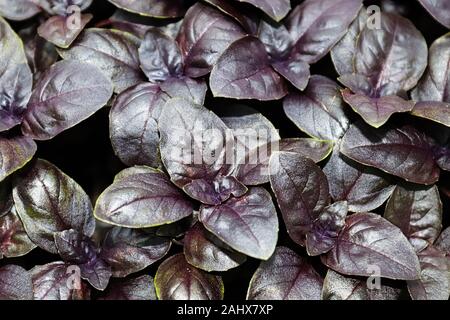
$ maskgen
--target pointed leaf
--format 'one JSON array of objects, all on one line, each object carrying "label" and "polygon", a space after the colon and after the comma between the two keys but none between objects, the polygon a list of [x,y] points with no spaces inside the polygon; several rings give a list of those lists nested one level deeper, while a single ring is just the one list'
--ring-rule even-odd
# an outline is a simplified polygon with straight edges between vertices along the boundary
[{"label": "pointed leaf", "polygon": [[363,276],[372,276],[372,270],[369,266],[376,266],[380,272],[379,276],[392,279],[413,280],[420,278],[420,265],[416,254],[407,239],[398,228],[380,216],[372,213],[357,213],[349,216],[346,220],[346,225],[339,235],[336,245],[332,250],[322,257],[322,262],[333,270],[346,275]]},{"label": "pointed leaf", "polygon": [[228,47],[232,43],[236,40],[244,36],[245,34],[241,27],[230,18],[221,13],[220,11],[208,5],[197,3],[190,8],[186,14],[180,29],[177,39],[179,46],[184,57],[185,67],[184,71],[186,76],[197,78],[208,74],[217,62],[220,56]]},{"label": "pointed leaf", "polygon": [[440,199],[438,188],[435,186],[425,187],[412,185],[404,186],[397,185],[386,206],[384,217],[395,225],[398,226],[409,240],[418,253],[436,241],[442,229],[442,203]]},{"label": "pointed leaf", "polygon": [[2,181],[11,174],[17,170],[21,168],[30,161],[36,152],[37,148],[36,143],[30,138],[22,136],[8,137],[0,136],[0,181]]},{"label": "pointed leaf", "polygon": [[378,128],[385,124],[394,113],[398,113],[411,111],[414,107],[415,103],[412,101],[407,101],[397,96],[385,96],[378,98],[372,98],[363,94],[353,94],[347,89],[342,91],[343,98],[365,121],[365,122],[376,128]]},{"label": "pointed leaf", "polygon": [[92,65],[83,63],[76,61],[62,61],[55,64],[47,70],[35,87],[32,94],[22,125],[22,132],[26,135],[37,140],[47,140],[72,127],[91,116],[106,104],[112,95],[112,84],[103,74],[99,69]]},{"label": "pointed leaf", "polygon": [[171,77],[176,77],[182,74],[183,62],[181,52],[175,40],[156,29],[150,29],[145,35],[139,49],[139,57],[141,64],[141,68],[151,82],[163,81]]},{"label": "pointed leaf", "polygon": [[13,183],[13,195],[17,212],[24,225],[26,232],[35,244],[51,253],[58,253],[53,238],[54,233],[70,229],[74,229],[83,234],[89,237],[93,234],[95,227],[95,221],[92,214],[92,206],[89,197],[79,185],[55,166],[47,161],[38,159],[33,165],[24,172],[14,178]]},{"label": "pointed leaf", "polygon": [[231,198],[220,205],[213,207],[202,206],[199,215],[199,219],[208,230],[232,248],[237,251],[258,259],[267,260],[272,254],[275,249],[278,236],[278,220],[275,207],[272,201],[270,194],[263,188],[255,187],[250,189],[244,196],[237,198]]},{"label": "pointed leaf", "polygon": [[286,226],[289,236],[298,244],[303,245],[306,233],[311,230],[313,221],[317,219],[322,211],[329,204],[329,191],[327,179],[322,171],[313,161],[298,154],[287,152],[277,152],[272,155],[269,166],[270,179],[271,187],[274,192]]},{"label": "pointed leaf", "polygon": [[[183,193],[175,187],[164,173],[158,170],[147,167],[142,167],[141,172],[132,172],[133,168],[126,169],[120,173],[121,177],[116,179],[99,197],[95,206],[94,214],[97,219],[109,224],[131,228],[144,228],[157,226],[177,221],[192,214],[193,210],[192,204],[187,200]],[[130,174],[123,176],[125,172]]]},{"label": "pointed leaf", "polygon": [[376,131],[372,128],[366,126],[361,123],[357,123],[351,127],[344,136],[341,148],[341,152],[346,156],[360,163],[377,168],[411,182],[429,185],[435,183],[439,178],[440,171],[435,161],[431,143],[428,137],[423,134],[412,127],[408,126],[397,128],[383,128]]},{"label": "pointed leaf", "polygon": [[6,131],[21,123],[31,94],[32,84],[32,74],[28,65],[22,41],[5,20],[0,17],[0,131]]},{"label": "pointed leaf", "polygon": [[247,300],[320,300],[323,280],[308,261],[291,250],[285,247],[277,247],[273,256],[267,261],[262,262],[253,276],[248,289],[247,296]]},{"label": "pointed leaf", "polygon": [[196,223],[186,234],[183,241],[184,247],[184,254],[187,262],[194,266],[207,272],[216,271],[226,271],[237,267],[246,261],[246,257],[243,255],[234,251],[204,228],[201,223]]},{"label": "pointed leaf", "polygon": [[442,124],[450,128],[450,103],[448,103],[429,101],[431,102],[420,102],[416,103],[411,113],[412,114],[419,117],[431,120],[438,123]]},{"label": "pointed leaf", "polygon": [[110,78],[114,85],[114,92],[118,93],[144,80],[144,75],[141,71],[138,50],[141,41],[133,35],[119,31],[93,28],[85,30],[81,36],[76,40],[68,50],[59,50],[60,55],[66,60],[71,59],[95,65],[104,72],[104,74]]},{"label": "pointed leaf", "polygon": [[220,276],[211,275],[192,266],[186,261],[183,254],[176,254],[163,262],[159,267],[154,280],[157,296],[161,300],[219,300],[223,299],[223,295],[224,289],[222,279]]},{"label": "pointed leaf", "polygon": [[373,168],[367,167],[355,162],[341,154],[339,150],[339,146],[336,146],[329,161],[328,161],[323,170],[328,179],[330,190],[330,194],[335,201],[347,201],[350,212],[368,212],[374,210],[382,205],[391,195],[395,187],[383,173]]},{"label": "pointed leaf", "polygon": [[351,23],[356,17],[362,5],[362,0],[306,0],[292,11],[287,19],[286,23],[291,36],[296,44],[294,49],[302,56],[302,60],[310,64],[315,63],[327,54],[332,47],[344,36]]},{"label": "pointed leaf", "polygon": [[114,277],[124,277],[130,274],[144,269],[164,257],[168,252],[172,244],[169,239],[156,236],[153,231],[130,229],[126,228],[114,227],[107,234],[103,242],[101,254],[102,259],[106,261],[112,268],[112,273]]},{"label": "pointed leaf", "polygon": [[344,103],[341,97],[339,87],[334,81],[322,76],[311,76],[308,87],[304,93],[293,93],[286,97],[283,102],[283,108],[289,119],[295,123],[297,127],[312,137],[322,140],[336,140],[343,136],[349,125],[349,121],[344,112]]},{"label": "pointed leaf", "polygon": [[210,86],[214,96],[241,99],[273,100],[277,100],[283,97],[287,94],[287,87],[284,81],[272,68],[264,46],[258,39],[251,36],[246,36],[232,43],[226,50],[218,60],[211,73],[210,82]]},{"label": "pointed leaf", "polygon": [[307,63],[300,59],[300,55],[293,55],[287,59],[275,62],[272,63],[272,67],[281,75],[299,90],[303,90],[307,87],[310,76],[310,67]]},{"label": "pointed leaf", "polygon": [[231,174],[233,162],[229,158],[230,149],[233,145],[234,139],[231,130],[212,112],[205,108],[190,101],[178,98],[174,98],[168,101],[164,108],[159,121],[159,126],[161,137],[160,145],[162,160],[173,182],[193,198],[207,204],[216,205],[229,198],[231,194],[238,196],[242,195],[246,190],[240,183],[227,176]]}]

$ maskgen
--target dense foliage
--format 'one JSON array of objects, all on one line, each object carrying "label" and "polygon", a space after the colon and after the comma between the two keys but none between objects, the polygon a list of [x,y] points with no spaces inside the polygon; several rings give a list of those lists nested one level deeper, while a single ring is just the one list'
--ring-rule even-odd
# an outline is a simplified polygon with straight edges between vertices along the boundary
[{"label": "dense foliage", "polygon": [[450,127],[450,32],[450,0],[391,1],[333,0],[0,0],[0,299],[70,300],[79,299],[279,299],[448,300],[450,293]]}]

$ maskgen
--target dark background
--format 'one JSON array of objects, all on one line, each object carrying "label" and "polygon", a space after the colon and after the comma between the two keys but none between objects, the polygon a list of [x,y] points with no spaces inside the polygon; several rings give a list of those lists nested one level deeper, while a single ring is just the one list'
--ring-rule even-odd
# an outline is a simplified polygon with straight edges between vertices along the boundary
[{"label": "dark background", "polygon": [[[38,150],[36,156],[47,160],[53,163],[80,184],[89,195],[94,203],[99,194],[112,183],[114,176],[125,167],[114,154],[109,138],[109,107],[105,107],[89,119],[62,133],[50,141],[38,142]],[[415,0],[391,0],[387,1],[364,1],[366,6],[373,4],[381,6],[384,11],[394,11],[410,19],[426,38],[428,45],[448,31],[431,17],[423,7]],[[225,299],[240,299],[245,298],[247,287],[251,277],[260,262],[255,259],[249,258],[247,262],[241,266],[221,274],[225,284]],[[282,137],[299,137],[304,136],[284,114],[281,103],[276,101],[268,102],[240,101],[239,103],[251,106],[268,117],[279,130]],[[9,264],[19,264],[29,269],[36,265],[58,260],[59,258],[40,249],[36,249],[24,257],[0,260],[0,265]],[[94,26],[99,22],[111,16],[115,12],[115,7],[105,0],[94,0],[93,5],[86,11],[94,14],[94,19],[89,26]],[[333,79],[338,78],[329,55],[328,55],[318,63],[312,66],[311,73],[324,75]],[[420,120],[402,114],[393,116],[392,122],[407,123],[413,123],[423,130],[446,130],[426,121]],[[220,115],[226,114],[229,108],[235,101],[224,99],[213,99],[209,92],[205,105]],[[306,251],[295,244],[288,238],[283,225],[281,225],[279,244],[287,246],[306,257]],[[444,227],[448,226],[450,221],[448,199],[443,193],[441,197],[444,203]],[[312,261],[320,273],[325,274],[326,270],[318,258],[313,258]],[[440,186],[445,187],[450,187],[449,175],[444,173],[441,177]],[[21,23],[13,23],[13,27],[17,31],[35,21],[31,20]],[[140,273],[155,275],[159,262]],[[181,251],[182,247],[174,245],[170,254]],[[302,1],[292,0],[293,7]],[[376,211],[382,213],[385,207],[381,207]],[[394,285],[404,286],[403,282],[398,282]],[[148,19],[149,24],[155,24],[154,20]]]}]

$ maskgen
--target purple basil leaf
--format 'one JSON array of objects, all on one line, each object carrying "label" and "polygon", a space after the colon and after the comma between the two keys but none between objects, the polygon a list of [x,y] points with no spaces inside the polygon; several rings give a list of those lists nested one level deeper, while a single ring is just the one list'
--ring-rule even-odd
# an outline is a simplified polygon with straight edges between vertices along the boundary
[{"label": "purple basil leaf", "polygon": [[314,222],[311,230],[306,235],[306,240],[305,242],[307,251],[309,255],[314,256],[320,255],[325,253],[332,249],[336,244],[339,233],[345,225],[345,221],[348,211],[348,206],[346,201],[339,201],[325,208]]},{"label": "purple basil leaf", "polygon": [[351,127],[345,134],[341,147],[341,152],[346,156],[365,165],[377,168],[411,182],[429,185],[435,183],[439,178],[440,171],[435,161],[431,143],[429,137],[412,127],[408,126],[397,128],[383,128],[376,130],[365,125],[360,122]]},{"label": "purple basil leaf", "polygon": [[0,300],[33,300],[33,285],[30,273],[21,267],[14,265],[7,265],[0,268]]},{"label": "purple basil leaf", "polygon": [[74,229],[83,234],[89,237],[94,233],[95,225],[95,221],[92,212],[92,206],[89,198],[82,188],[73,180],[52,164],[44,160],[39,159],[24,172],[14,178],[13,183],[13,193],[14,201],[18,214],[24,225],[26,232],[33,242],[41,248],[52,253],[57,253],[57,249],[54,242],[54,233],[70,229]]},{"label": "purple basil leaf", "polygon": [[270,17],[276,21],[280,21],[288,14],[291,9],[290,0],[237,0],[237,1],[249,3],[260,9]]},{"label": "purple basil leaf", "polygon": [[146,33],[139,49],[139,56],[141,67],[143,71],[151,82],[163,81],[171,77],[177,77],[181,75],[183,70],[183,60],[180,49],[175,41],[170,37],[158,30],[153,29]]},{"label": "purple basil leaf", "polygon": [[172,0],[168,1],[154,0],[137,1],[133,0],[107,0],[119,8],[139,15],[157,18],[174,18],[178,17],[183,16],[187,8],[188,1],[182,0]]},{"label": "purple basil leaf", "polygon": [[0,183],[0,218],[4,216],[9,214],[13,207],[12,190],[11,183],[10,185],[9,179],[5,181]]},{"label": "purple basil leaf", "polygon": [[368,167],[362,165],[346,157],[340,153],[339,145],[336,145],[335,149],[330,159],[325,166],[323,170],[327,177],[329,184],[331,197],[336,201],[347,200],[349,212],[368,212],[374,210],[382,205],[390,196],[395,188],[381,171]]},{"label": "purple basil leaf", "polygon": [[222,277],[209,274],[190,265],[185,259],[182,253],[173,256],[164,261],[159,267],[154,280],[157,296],[161,300],[222,300],[224,291]]},{"label": "purple basil leaf", "polygon": [[234,167],[229,158],[230,147],[235,143],[231,130],[211,111],[191,101],[175,97],[167,102],[159,120],[159,126],[161,137],[161,144],[160,144],[162,160],[173,182],[193,198],[207,204],[216,205],[229,198],[231,194],[239,196],[246,192],[245,187],[232,177],[229,177]]},{"label": "purple basil leaf", "polygon": [[192,205],[182,192],[177,189],[163,172],[149,167],[133,167],[124,170],[116,176],[114,181],[99,197],[96,203],[94,213],[97,219],[109,224],[131,228],[144,228],[157,226],[177,221],[192,214],[193,210]]},{"label": "purple basil leaf", "polygon": [[165,238],[159,237],[153,232],[149,230],[142,230],[114,227],[107,234],[103,242],[101,254],[102,259],[106,261],[112,268],[112,275],[115,277],[124,277],[130,274],[144,269],[164,257],[168,252],[171,246],[170,240]]},{"label": "purple basil leaf", "polygon": [[262,262],[253,276],[248,289],[247,296],[247,300],[320,300],[323,280],[306,258],[298,256],[295,252],[285,247],[277,247],[273,256],[267,261]]},{"label": "purple basil leaf", "polygon": [[101,300],[157,300],[156,294],[153,282],[154,279],[148,275],[144,275],[139,277],[130,279],[118,280],[113,281],[108,287],[105,291],[105,295],[101,296]]},{"label": "purple basil leaf", "polygon": [[349,121],[344,112],[344,103],[342,99],[339,86],[333,81],[325,77],[316,75],[311,77],[309,84],[305,92],[299,93],[293,93],[286,97],[283,102],[283,107],[285,112],[289,119],[295,123],[297,127],[312,137],[321,140],[330,140],[334,141],[343,136],[349,125]]},{"label": "purple basil leaf", "polygon": [[260,146],[258,149],[254,149],[247,154],[245,158],[249,161],[237,165],[234,174],[240,182],[248,186],[255,185],[260,185],[269,182],[269,164],[270,156],[276,151],[283,151],[297,153],[312,160],[317,163],[325,159],[331,153],[333,146],[331,142],[313,139],[311,138],[288,138],[272,143]]},{"label": "purple basil leaf", "polygon": [[194,211],[193,215],[189,216],[178,221],[170,224],[163,225],[157,228],[156,233],[157,236],[169,238],[173,239],[182,237],[197,221],[198,211]]},{"label": "purple basil leaf", "polygon": [[80,269],[76,266],[60,261],[42,265],[36,266],[32,269],[30,271],[33,283],[33,290],[34,300],[89,300],[90,296],[90,291],[89,286],[82,281],[80,277]]},{"label": "purple basil leaf", "polygon": [[292,48],[292,40],[290,35],[285,25],[271,21],[268,21],[264,19],[261,19],[259,24],[257,36],[260,41],[264,44],[267,52],[269,56],[272,60],[282,60],[289,55]]},{"label": "purple basil leaf", "polygon": [[106,104],[112,95],[112,84],[109,79],[105,77],[101,71],[93,65],[84,63],[77,61],[70,60],[59,62],[55,64],[44,73],[34,89],[22,124],[22,132],[26,135],[37,140],[47,140],[72,127],[91,116]]},{"label": "purple basil leaf", "polygon": [[14,206],[10,209],[9,213],[1,217],[0,218],[0,258],[5,257],[10,258],[23,256],[33,250],[36,246],[31,240],[28,236],[21,221],[18,216]]},{"label": "purple basil leaf", "polygon": [[285,60],[278,61],[272,63],[272,67],[281,75],[293,85],[300,90],[303,90],[307,87],[310,76],[310,69],[309,65],[305,62],[301,60],[299,54],[294,54],[296,55],[291,56]]},{"label": "purple basil leaf", "polygon": [[231,2],[227,0],[203,0],[213,6],[234,19],[246,30],[248,34],[256,34],[258,26],[258,22],[256,21],[258,18],[256,13],[247,11],[243,12],[239,7],[236,2]]},{"label": "purple basil leaf", "polygon": [[249,156],[253,153],[258,153],[263,154],[265,150],[268,154],[268,150],[263,149],[272,143],[276,146],[281,138],[278,131],[271,122],[260,113],[253,113],[240,116],[225,117],[221,118],[228,128],[232,129],[235,140],[235,165],[244,165],[250,162],[256,163],[260,159],[249,159]]},{"label": "purple basil leaf", "polygon": [[159,137],[157,120],[165,103],[170,97],[162,90],[158,84],[143,83],[132,87],[124,91],[117,96],[110,111],[110,137],[115,154],[120,158],[122,162],[129,166],[138,165],[146,165],[154,167],[160,166],[161,162],[159,154]]},{"label": "purple basil leaf", "polygon": [[334,45],[344,36],[353,20],[355,19],[362,6],[362,0],[306,0],[291,12],[286,21],[287,27],[295,44],[295,51],[301,55],[302,60],[310,64],[315,63],[327,54]]},{"label": "purple basil leaf", "polygon": [[239,99],[276,100],[280,99],[287,94],[287,87],[285,82],[275,71],[272,67],[264,46],[257,38],[250,36],[246,36],[232,43],[226,50],[219,59],[211,72],[210,83],[211,91],[215,97],[223,97]]},{"label": "purple basil leaf", "polygon": [[411,95],[414,100],[427,102],[429,101],[450,103],[450,77],[449,73],[450,65],[450,35],[446,34],[435,41],[431,46],[429,50],[429,56],[428,69],[420,81],[417,87],[413,90]]},{"label": "purple basil leaf", "polygon": [[246,256],[234,251],[216,237],[206,230],[201,223],[196,223],[186,234],[183,241],[184,247],[184,254],[187,262],[198,268],[208,272],[214,271],[221,272],[226,271],[237,267],[246,261]]},{"label": "purple basil leaf", "polygon": [[78,36],[94,16],[91,14],[81,14],[78,22],[72,21],[73,17],[71,16],[52,16],[39,27],[37,31],[40,36],[50,42],[59,47],[64,48],[68,48]]},{"label": "purple basil leaf", "polygon": [[5,20],[0,17],[0,131],[6,131],[21,123],[31,95],[32,83],[32,74],[28,65],[22,41]]},{"label": "purple basil leaf", "polygon": [[277,199],[278,205],[281,210],[283,217],[289,236],[298,244],[303,245],[306,233],[311,230],[313,222],[317,219],[324,208],[328,205],[330,200],[328,183],[326,177],[320,168],[310,159],[306,158],[299,154],[288,152],[276,152],[271,157],[269,166],[270,180],[271,186]]},{"label": "purple basil leaf", "polygon": [[410,90],[415,86],[422,75],[427,65],[427,45],[423,36],[409,20],[397,15],[386,13],[381,13],[380,20],[381,24],[380,29],[376,28],[364,28],[358,38],[354,60],[355,72],[368,78],[374,90],[374,97],[378,97],[392,95],[396,95],[400,92]]},{"label": "purple basil leaf", "polygon": [[435,186],[431,186],[427,187],[411,185],[412,186],[403,186],[397,185],[394,191],[386,206],[384,217],[395,225],[398,226],[409,240],[418,253],[434,242],[438,237],[442,229],[442,203],[439,194],[439,189]]},{"label": "purple basil leaf", "polygon": [[207,229],[233,249],[244,254],[258,259],[267,260],[274,252],[278,236],[278,220],[276,210],[270,194],[263,188],[255,187],[250,189],[244,196],[237,198],[231,198],[220,205],[212,207],[204,206],[200,209],[199,219]]},{"label": "purple basil leaf", "polygon": [[407,101],[397,96],[392,95],[390,96],[385,96],[374,98],[358,93],[355,94],[350,92],[350,90],[346,89],[342,91],[343,98],[365,121],[365,122],[376,128],[378,128],[385,124],[394,113],[407,112],[411,111],[414,107],[415,103],[412,101]]},{"label": "purple basil leaf", "polygon": [[353,62],[358,38],[361,32],[366,26],[368,17],[366,8],[363,7],[360,11],[357,18],[351,24],[348,31],[342,39],[335,45],[331,51],[331,57],[336,70],[340,75],[349,74],[355,72]]},{"label": "purple basil leaf", "polygon": [[439,22],[443,25],[450,29],[450,5],[447,1],[425,0],[419,0],[419,1],[428,12]]},{"label": "purple basil leaf", "polygon": [[445,254],[432,247],[430,247],[419,253],[419,258],[421,269],[420,279],[418,280],[407,281],[409,292],[413,300],[449,300],[450,290],[449,261]]},{"label": "purple basil leaf", "polygon": [[34,16],[40,12],[41,8],[32,0],[2,0],[0,3],[0,16],[10,20],[19,21],[25,20],[30,18]]},{"label": "purple basil leaf", "polygon": [[81,278],[87,280],[92,286],[98,290],[104,290],[107,286],[111,275],[111,268],[104,260],[99,257],[99,249],[93,241],[87,237],[72,229],[59,232],[54,234],[55,242],[59,254],[64,261],[77,264],[80,269],[80,274]]},{"label": "purple basil leaf", "polygon": [[140,68],[140,64],[138,50],[141,41],[136,37],[125,32],[110,30],[93,28],[85,30],[82,34],[72,45],[68,50],[59,50],[60,55],[65,59],[71,59],[95,65],[105,73],[112,81],[114,85],[114,90],[117,94],[126,89],[143,81],[144,76]]},{"label": "purple basil leaf", "polygon": [[0,136],[0,181],[2,181],[11,174],[17,170],[21,168],[30,161],[36,152],[37,148],[36,143],[31,139],[27,137],[22,136],[8,137]]},{"label": "purple basil leaf", "polygon": [[231,18],[223,14],[218,10],[206,4],[197,3],[188,10],[184,19],[179,33],[177,39],[179,46],[184,57],[185,67],[184,72],[186,76],[197,78],[205,75],[209,73],[218,60],[220,56],[228,47],[232,43],[236,40],[244,36],[245,34],[241,27]]},{"label": "purple basil leaf", "polygon": [[380,216],[372,213],[356,213],[347,217],[346,221],[346,225],[340,233],[334,248],[322,257],[322,262],[333,270],[346,275],[363,276],[372,276],[372,270],[369,266],[376,266],[380,272],[379,276],[392,279],[413,280],[420,278],[420,266],[416,253],[401,230]]},{"label": "purple basil leaf", "polygon": [[430,101],[428,102],[420,102],[416,103],[411,113],[416,116],[434,121],[435,122],[442,124],[450,128],[450,103],[447,103]]},{"label": "purple basil leaf", "polygon": [[367,281],[342,275],[329,269],[324,280],[322,295],[322,300],[399,300],[401,294],[401,290],[387,285],[381,284],[381,288],[368,289]]}]

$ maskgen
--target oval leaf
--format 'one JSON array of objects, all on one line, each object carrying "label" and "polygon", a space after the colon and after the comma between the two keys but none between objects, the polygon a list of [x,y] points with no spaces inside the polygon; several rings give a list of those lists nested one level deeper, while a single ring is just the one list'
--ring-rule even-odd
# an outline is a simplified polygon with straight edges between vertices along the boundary
[{"label": "oval leaf", "polygon": [[143,81],[144,76],[140,68],[138,49],[140,45],[140,40],[134,36],[125,32],[110,30],[93,28],[85,30],[81,36],[77,39],[69,49],[65,50],[59,50],[60,55],[65,59],[71,59],[95,65],[104,72],[104,74],[110,78],[114,85],[114,92],[119,93],[124,90]]},{"label": "oval leaf", "polygon": [[285,247],[277,247],[273,256],[267,261],[262,262],[256,271],[251,280],[247,294],[247,300],[320,300],[323,280],[308,261],[291,250]]},{"label": "oval leaf", "polygon": [[322,262],[332,269],[342,274],[358,276],[371,276],[373,270],[367,266],[376,266],[380,272],[379,276],[392,279],[413,280],[420,278],[420,267],[418,258],[413,248],[401,231],[401,230],[380,216],[372,213],[357,213],[349,216],[346,220],[346,225],[339,235],[335,247],[322,258]]},{"label": "oval leaf", "polygon": [[112,275],[115,277],[124,277],[132,273],[140,271],[164,257],[168,252],[172,244],[169,239],[156,236],[153,231],[131,229],[114,227],[106,235],[102,246],[101,257],[112,267]]},{"label": "oval leaf", "polygon": [[427,0],[418,0],[430,14],[439,22],[443,25],[450,29],[450,5],[449,3],[445,1]]},{"label": "oval leaf", "polygon": [[258,39],[251,36],[246,36],[232,43],[221,56],[212,70],[210,80],[211,91],[215,97],[223,97],[239,99],[277,100],[283,97],[287,94],[287,87],[285,82],[272,68],[264,46]]},{"label": "oval leaf", "polygon": [[186,76],[197,78],[208,74],[216,63],[220,56],[228,47],[231,43],[245,35],[241,27],[230,18],[224,15],[218,10],[208,5],[197,3],[189,9],[184,18],[177,39],[179,46],[184,57],[185,67],[184,72]]},{"label": "oval leaf", "polygon": [[186,10],[186,1],[182,0],[173,0],[169,1],[153,0],[140,1],[130,0],[107,0],[109,1],[118,7],[122,9],[139,15],[157,18],[174,18],[182,16]]},{"label": "oval leaf", "polygon": [[284,111],[290,120],[293,121],[298,128],[312,137],[321,140],[330,140],[334,141],[343,136],[349,125],[349,121],[344,112],[344,103],[341,97],[339,87],[334,81],[322,76],[312,76],[305,92],[301,93],[293,93],[286,97],[283,102],[283,107]]},{"label": "oval leaf", "polygon": [[37,148],[36,143],[30,138],[21,136],[11,137],[4,137],[0,136],[0,181],[2,181],[11,174],[17,170],[21,168],[30,161],[36,152]]},{"label": "oval leaf", "polygon": [[155,289],[153,283],[154,279],[148,275],[144,275],[133,279],[119,280],[114,282],[110,284],[105,293],[101,298],[101,300],[157,300]]},{"label": "oval leaf", "polygon": [[22,131],[25,135],[37,140],[47,140],[72,127],[89,117],[105,105],[112,95],[112,84],[103,74],[99,69],[92,65],[75,61],[61,61],[49,68],[45,74],[43,74],[33,91],[22,125]]},{"label": "oval leaf", "polygon": [[288,14],[291,9],[290,0],[239,0],[237,1],[249,3],[253,5],[261,10],[269,16],[276,21],[280,21]]},{"label": "oval leaf", "polygon": [[431,102],[420,102],[416,103],[411,113],[415,116],[431,120],[438,123],[442,124],[450,128],[450,103],[448,103],[429,101]]},{"label": "oval leaf", "polygon": [[176,254],[163,262],[158,269],[154,280],[157,296],[161,300],[219,300],[223,299],[223,295],[224,289],[222,280],[220,276],[216,276],[209,274],[194,267],[187,263],[183,254]]},{"label": "oval leaf", "polygon": [[442,205],[439,194],[439,190],[436,186],[424,187],[412,185],[410,186],[403,186],[397,185],[386,206],[384,217],[395,225],[398,226],[409,240],[418,253],[436,240],[442,229]]},{"label": "oval leaf", "polygon": [[33,285],[30,273],[21,267],[14,265],[7,265],[0,268],[0,300],[33,300]]},{"label": "oval leaf", "polygon": [[322,171],[313,161],[298,154],[287,152],[276,152],[271,156],[269,167],[270,179],[271,187],[274,192],[283,217],[284,222],[290,237],[298,244],[303,245],[306,233],[311,230],[313,221],[317,219],[330,200],[328,183],[326,177]]},{"label": "oval leaf", "polygon": [[2,0],[0,3],[0,15],[10,20],[20,21],[28,19],[39,13],[42,9],[32,0]]},{"label": "oval leaf", "polygon": [[423,134],[412,127],[408,126],[397,128],[383,128],[376,131],[360,123],[356,123],[346,133],[342,141],[341,152],[346,156],[362,164],[377,168],[411,182],[429,185],[435,183],[439,178],[440,171],[435,161],[431,143],[428,137]]},{"label": "oval leaf", "polygon": [[115,180],[99,197],[95,206],[94,214],[97,219],[109,224],[131,228],[146,228],[171,223],[179,220],[192,214],[193,210],[193,206],[179,190],[172,184],[164,173],[158,170],[147,167],[141,167],[140,172],[134,172],[132,168],[123,170]]},{"label": "oval leaf", "polygon": [[52,164],[44,160],[37,160],[30,168],[13,180],[13,192],[14,202],[19,216],[23,223],[27,233],[34,243],[38,245],[39,247],[52,253],[58,253],[53,239],[54,233],[70,229],[74,229],[83,234],[89,237],[94,233],[95,225],[95,221],[92,214],[92,206],[89,198],[82,188],[73,180]]}]

